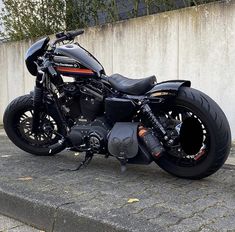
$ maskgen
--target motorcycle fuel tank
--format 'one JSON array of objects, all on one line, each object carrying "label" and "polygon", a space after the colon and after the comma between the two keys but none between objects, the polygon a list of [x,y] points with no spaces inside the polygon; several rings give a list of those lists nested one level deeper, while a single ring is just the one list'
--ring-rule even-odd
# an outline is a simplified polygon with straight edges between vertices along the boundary
[{"label": "motorcycle fuel tank", "polygon": [[66,76],[70,76],[75,78],[80,77],[94,77],[98,75],[92,71],[93,70],[87,68],[80,63],[76,60],[75,59],[64,56],[54,56],[53,59],[53,61],[55,65],[55,69],[61,74]]},{"label": "motorcycle fuel tank", "polygon": [[[57,48],[56,47],[55,53],[61,55],[71,58],[77,61],[81,64],[82,67],[73,67],[70,71],[68,66],[67,70],[70,72],[79,73],[77,74],[84,72],[84,74],[90,74],[94,73],[99,76],[105,73],[103,67],[94,56],[93,57],[90,53],[80,46],[76,44],[66,44],[68,45],[63,45]],[[60,71],[60,67],[57,67],[57,70]],[[66,71],[64,68],[62,71]]]}]

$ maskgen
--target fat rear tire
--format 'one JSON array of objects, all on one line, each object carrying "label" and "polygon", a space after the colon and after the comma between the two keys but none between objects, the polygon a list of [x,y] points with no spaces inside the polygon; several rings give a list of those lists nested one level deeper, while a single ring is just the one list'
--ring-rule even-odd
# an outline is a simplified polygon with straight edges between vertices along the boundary
[{"label": "fat rear tire", "polygon": [[[60,152],[64,149],[64,147],[60,147],[53,149],[48,148],[50,147],[42,146],[34,146],[31,144],[27,143],[27,141],[23,139],[18,130],[17,131],[16,119],[19,112],[23,112],[23,111],[28,109],[32,110],[33,108],[33,100],[31,95],[25,95],[17,98],[12,101],[8,106],[5,111],[3,119],[4,128],[8,137],[16,146],[25,151],[32,154],[40,156],[50,156]],[[59,132],[63,133],[63,129],[56,114],[51,109],[50,115],[55,121],[57,124],[59,128],[58,129]],[[56,143],[58,140],[54,142]],[[52,145],[54,144],[49,144]]]},{"label": "fat rear tire", "polygon": [[199,91],[192,88],[186,87],[182,87],[179,92],[174,104],[184,106],[191,110],[202,120],[208,131],[210,139],[210,148],[207,155],[203,161],[197,165],[190,167],[185,167],[179,166],[175,163],[171,162],[168,155],[163,156],[158,160],[156,162],[160,167],[166,171],[171,174],[182,178],[193,179],[201,179],[210,176],[222,167],[228,157],[230,151],[231,145],[231,133],[229,124],[227,119],[225,115],[221,109],[216,102],[212,100],[209,96]]}]

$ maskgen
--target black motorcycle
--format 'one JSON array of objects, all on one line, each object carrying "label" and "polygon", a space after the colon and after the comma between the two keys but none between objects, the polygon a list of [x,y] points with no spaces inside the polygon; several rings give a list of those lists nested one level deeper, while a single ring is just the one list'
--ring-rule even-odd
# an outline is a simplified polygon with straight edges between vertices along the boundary
[{"label": "black motorcycle", "polygon": [[[30,73],[36,77],[35,89],[29,94],[17,98],[10,103],[5,112],[3,121],[5,130],[11,141],[22,150],[40,156],[53,155],[66,149],[74,151],[85,152],[85,158],[76,170],[90,162],[94,154],[103,154],[106,158],[110,156],[117,158],[124,172],[126,164],[149,164],[154,161],[167,172],[182,178],[198,179],[206,177],[216,172],[225,162],[230,151],[231,141],[230,127],[225,115],[217,104],[205,94],[190,87],[190,81],[178,80],[157,83],[155,76],[139,79],[130,79],[119,74],[107,76],[103,67],[95,57],[77,43],[73,43],[76,36],[81,35],[84,31],[80,31],[56,33],[56,39],[51,44],[49,37],[41,39],[30,47],[26,54],[26,65]],[[63,82],[63,76],[72,77],[70,82]]]}]

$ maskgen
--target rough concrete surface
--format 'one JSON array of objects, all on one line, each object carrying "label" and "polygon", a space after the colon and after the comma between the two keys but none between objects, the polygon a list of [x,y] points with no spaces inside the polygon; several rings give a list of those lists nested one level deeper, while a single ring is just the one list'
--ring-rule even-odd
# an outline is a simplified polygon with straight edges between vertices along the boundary
[{"label": "rough concrete surface", "polygon": [[43,232],[34,228],[16,220],[2,215],[0,215],[0,232]]},{"label": "rough concrete surface", "polygon": [[[64,152],[53,157],[36,157],[19,150],[0,132],[0,213],[16,218],[42,230],[51,231],[106,231],[110,232],[115,231],[191,231],[235,231],[235,168],[231,165],[226,165],[219,171],[210,177],[200,181],[183,180],[167,174],[154,164],[147,166],[129,166],[126,174],[121,174],[119,164],[116,160],[110,158],[106,160],[102,157],[96,156],[89,166],[77,172],[60,171],[61,169],[75,167],[83,156],[76,156],[71,153]],[[129,198],[137,198],[140,202],[128,203]]]}]

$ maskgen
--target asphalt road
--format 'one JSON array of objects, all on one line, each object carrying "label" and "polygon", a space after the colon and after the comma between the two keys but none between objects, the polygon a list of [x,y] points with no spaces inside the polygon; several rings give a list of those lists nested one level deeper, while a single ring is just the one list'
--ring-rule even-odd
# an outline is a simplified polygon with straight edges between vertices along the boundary
[{"label": "asphalt road", "polygon": [[[41,230],[60,231],[72,231],[71,228],[78,228],[74,231],[149,231],[225,231],[235,231],[235,168],[231,165],[225,165],[222,169],[212,176],[200,181],[183,180],[167,174],[154,164],[147,166],[128,166],[127,172],[121,175],[119,163],[114,159],[106,159],[96,156],[89,166],[77,172],[60,171],[60,169],[75,167],[81,160],[82,156],[76,156],[72,153],[64,152],[53,157],[38,157],[25,153],[14,146],[5,136],[0,134],[0,202],[3,206],[0,211],[7,211],[7,199],[2,199],[1,191],[12,197],[17,196],[17,199],[23,198],[28,202],[35,201],[35,206],[30,208],[30,215],[35,217],[32,221],[23,206],[22,211],[18,202],[8,206],[13,209],[12,214],[22,215],[21,220],[30,220],[39,225]],[[49,217],[37,210],[37,204],[51,207],[47,210]],[[139,202],[127,203],[131,198],[136,198]],[[43,220],[36,219],[45,216]],[[55,210],[50,214],[52,208]]]}]

